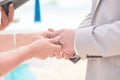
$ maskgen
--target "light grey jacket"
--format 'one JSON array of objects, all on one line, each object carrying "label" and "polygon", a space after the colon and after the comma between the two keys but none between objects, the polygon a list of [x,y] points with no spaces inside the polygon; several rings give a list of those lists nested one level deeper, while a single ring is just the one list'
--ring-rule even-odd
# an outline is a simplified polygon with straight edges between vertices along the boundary
[{"label": "light grey jacket", "polygon": [[86,80],[120,80],[120,0],[93,0],[92,5],[91,13],[90,13],[82,23],[78,29],[76,30],[75,41],[75,51],[80,55],[82,59],[86,59],[86,56],[101,56],[104,58],[92,58],[88,59],[88,64],[87,71]]}]

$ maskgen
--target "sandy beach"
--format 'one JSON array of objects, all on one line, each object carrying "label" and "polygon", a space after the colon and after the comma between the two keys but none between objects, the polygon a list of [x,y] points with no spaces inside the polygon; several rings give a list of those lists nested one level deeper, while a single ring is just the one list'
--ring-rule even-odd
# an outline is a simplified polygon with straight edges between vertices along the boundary
[{"label": "sandy beach", "polygon": [[[36,76],[38,80],[85,80],[86,66],[87,61],[85,60],[82,61],[82,60],[75,64],[74,65],[71,61],[62,59],[60,60],[52,60],[52,61],[48,63],[49,62],[43,62],[41,66],[34,65],[30,68]],[[38,64],[40,64],[39,62]]]}]

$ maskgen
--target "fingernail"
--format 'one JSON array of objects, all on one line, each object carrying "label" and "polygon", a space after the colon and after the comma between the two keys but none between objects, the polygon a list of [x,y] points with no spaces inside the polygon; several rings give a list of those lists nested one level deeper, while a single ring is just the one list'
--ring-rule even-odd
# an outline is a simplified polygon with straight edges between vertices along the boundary
[{"label": "fingernail", "polygon": [[60,36],[55,37],[60,41],[62,37]]},{"label": "fingernail", "polygon": [[63,57],[63,53],[61,51],[60,56]]},{"label": "fingernail", "polygon": [[13,4],[10,4],[10,6],[13,6]]}]

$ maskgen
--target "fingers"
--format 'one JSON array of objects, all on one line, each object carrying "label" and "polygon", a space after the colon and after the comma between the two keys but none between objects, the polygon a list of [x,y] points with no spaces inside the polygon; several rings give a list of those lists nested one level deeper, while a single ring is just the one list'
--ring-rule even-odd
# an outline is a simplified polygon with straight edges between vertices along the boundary
[{"label": "fingers", "polygon": [[64,30],[57,30],[59,31],[55,31],[49,36],[52,38],[53,38],[60,35],[63,31]]},{"label": "fingers", "polygon": [[55,31],[54,29],[50,28],[46,31],[44,31],[39,34],[45,38],[51,38],[52,33]]},{"label": "fingers", "polygon": [[1,19],[0,30],[2,30],[6,28],[10,23],[13,19],[14,13],[14,11],[13,4],[10,4],[9,9],[8,17],[2,7],[0,7],[1,12],[1,16],[2,18]]},{"label": "fingers", "polygon": [[65,49],[62,53],[64,59],[68,60],[69,58],[73,57],[74,53],[75,52],[69,51],[65,51]]},{"label": "fingers", "polygon": [[62,58],[61,51],[57,51],[56,53],[55,51],[55,56],[57,59],[61,59]]},{"label": "fingers", "polygon": [[56,44],[59,44],[61,37],[62,36],[58,36],[58,37],[50,39],[49,38],[49,42]]},{"label": "fingers", "polygon": [[50,28],[49,27],[48,31],[52,32],[56,31],[54,29]]},{"label": "fingers", "polygon": [[62,53],[62,46],[60,45],[58,45],[58,47],[55,52],[55,56],[58,60],[59,59],[63,58]]},{"label": "fingers", "polygon": [[60,54],[62,47],[59,45],[54,44],[54,46],[53,53],[52,53],[47,56],[52,57],[56,57],[57,59],[61,59],[62,57]]},{"label": "fingers", "polygon": [[48,29],[49,33],[47,35],[48,38],[55,38],[56,36],[60,36],[60,34],[65,30],[61,30],[55,31],[54,29],[50,28]]},{"label": "fingers", "polygon": [[50,56],[48,57],[56,57],[58,59],[62,58],[62,55],[61,57],[60,53],[62,49],[62,46],[60,45],[58,45],[59,40],[59,36],[58,38],[48,39],[48,40],[50,43],[52,50],[53,48],[53,53],[48,55]]},{"label": "fingers", "polygon": [[60,37],[51,39],[50,38],[50,42],[53,44],[54,48],[54,57],[58,58],[56,59],[61,59],[62,57],[61,53],[62,49],[62,45],[58,45]]},{"label": "fingers", "polygon": [[14,13],[14,9],[13,4],[10,4],[9,6],[9,10],[8,19],[10,23],[13,19]]},{"label": "fingers", "polygon": [[2,16],[0,28],[2,31],[9,23],[8,18],[2,7],[1,8],[1,16]]}]

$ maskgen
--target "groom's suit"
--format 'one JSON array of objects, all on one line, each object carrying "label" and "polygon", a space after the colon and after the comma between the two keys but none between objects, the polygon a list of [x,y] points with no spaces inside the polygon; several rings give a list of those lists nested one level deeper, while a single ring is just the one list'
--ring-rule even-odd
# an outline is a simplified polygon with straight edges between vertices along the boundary
[{"label": "groom's suit", "polygon": [[[86,80],[119,80],[120,78],[120,8],[120,0],[93,0],[92,3],[92,8],[90,13],[86,18],[81,24],[79,28],[76,30],[75,39],[75,51],[80,55],[82,59],[84,59],[88,57],[88,62],[86,76]],[[96,56],[101,57],[103,58],[96,58]]]}]

